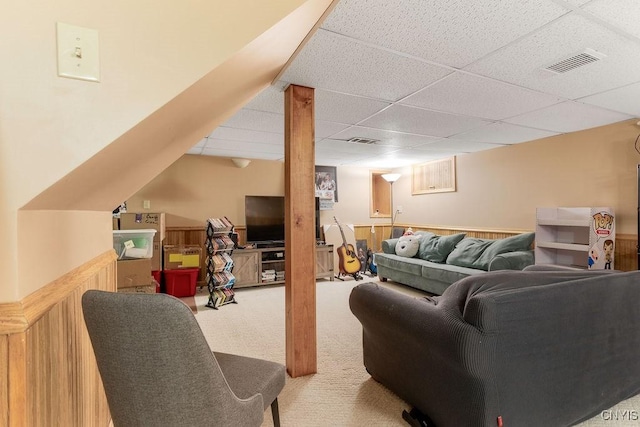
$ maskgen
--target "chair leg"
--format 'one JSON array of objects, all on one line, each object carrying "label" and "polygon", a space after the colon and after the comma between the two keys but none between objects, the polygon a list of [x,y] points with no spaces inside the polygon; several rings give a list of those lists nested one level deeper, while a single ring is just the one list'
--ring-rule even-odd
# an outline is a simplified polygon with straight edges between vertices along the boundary
[{"label": "chair leg", "polygon": [[272,414],[274,427],[280,427],[280,422],[278,404],[277,398],[272,402],[271,407]]}]

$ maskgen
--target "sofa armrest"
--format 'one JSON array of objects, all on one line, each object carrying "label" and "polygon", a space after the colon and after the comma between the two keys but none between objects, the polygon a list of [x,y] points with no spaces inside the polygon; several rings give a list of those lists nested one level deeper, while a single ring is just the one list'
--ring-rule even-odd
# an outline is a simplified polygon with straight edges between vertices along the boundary
[{"label": "sofa armrest", "polygon": [[[361,323],[363,330],[363,353],[364,365],[371,376],[408,402],[430,416],[437,425],[467,425],[468,417],[478,420],[485,426],[496,418],[486,417],[481,405],[486,403],[492,407],[496,404],[494,393],[482,400],[476,397],[484,395],[485,382],[478,379],[488,377],[490,360],[482,355],[490,353],[495,344],[492,338],[463,320],[458,308],[449,306],[440,297],[430,298],[416,298],[373,283],[363,283],[353,288],[349,301],[351,310]],[[465,412],[450,409],[465,407]]]},{"label": "sofa armrest", "polygon": [[504,253],[497,255],[490,261],[488,271],[507,270],[521,270],[530,265],[533,265],[535,261],[533,250],[528,250],[524,251],[517,251]]},{"label": "sofa armrest", "polygon": [[398,237],[394,239],[387,239],[382,241],[382,250],[384,253],[391,254],[395,254],[395,247],[398,241]]}]

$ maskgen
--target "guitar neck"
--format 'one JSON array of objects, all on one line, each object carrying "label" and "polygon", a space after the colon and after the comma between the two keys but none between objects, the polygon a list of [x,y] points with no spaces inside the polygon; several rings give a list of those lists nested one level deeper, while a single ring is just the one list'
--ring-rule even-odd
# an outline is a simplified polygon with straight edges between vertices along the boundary
[{"label": "guitar neck", "polygon": [[338,221],[336,217],[334,217],[334,219],[339,228],[343,242],[343,244],[346,248],[347,247],[347,243],[345,235],[343,229],[341,225]]}]

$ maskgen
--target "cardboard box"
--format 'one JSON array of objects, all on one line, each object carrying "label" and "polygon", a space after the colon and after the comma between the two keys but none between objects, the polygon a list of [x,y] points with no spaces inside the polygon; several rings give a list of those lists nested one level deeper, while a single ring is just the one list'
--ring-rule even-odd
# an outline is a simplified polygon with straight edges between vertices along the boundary
[{"label": "cardboard box", "polygon": [[119,218],[113,217],[112,220],[112,229],[114,230],[118,230],[119,228]]},{"label": "cardboard box", "polygon": [[163,250],[163,263],[164,267],[163,270],[171,270],[187,268],[199,268],[201,264],[202,249],[200,246],[192,245],[164,245]]},{"label": "cardboard box", "polygon": [[154,237],[154,241],[161,242],[165,239],[165,213],[120,213],[120,219],[119,226],[121,230],[142,229],[155,229],[156,233]]},{"label": "cardboard box", "polygon": [[147,286],[152,284],[151,263],[151,258],[144,258],[146,259],[126,260],[117,260],[117,289],[141,286]]},{"label": "cardboard box", "polygon": [[122,293],[141,293],[150,294],[157,293],[155,284],[150,284],[150,285],[119,288],[118,287],[117,292]]},{"label": "cardboard box", "polygon": [[157,270],[159,271],[163,269],[162,261],[163,259],[163,251],[162,249],[163,245],[161,241],[155,241],[154,239],[153,246],[153,255],[151,259],[152,270]]}]

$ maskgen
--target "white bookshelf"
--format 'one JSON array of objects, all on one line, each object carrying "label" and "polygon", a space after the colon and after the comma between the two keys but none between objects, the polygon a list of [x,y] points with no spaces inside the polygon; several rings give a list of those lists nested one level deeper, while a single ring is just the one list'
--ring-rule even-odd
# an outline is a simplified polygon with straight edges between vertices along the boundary
[{"label": "white bookshelf", "polygon": [[536,212],[536,235],[535,252],[536,264],[548,264],[563,265],[588,269],[597,269],[614,268],[615,227],[615,215],[613,209],[609,207],[552,207],[550,208],[538,208]]}]

